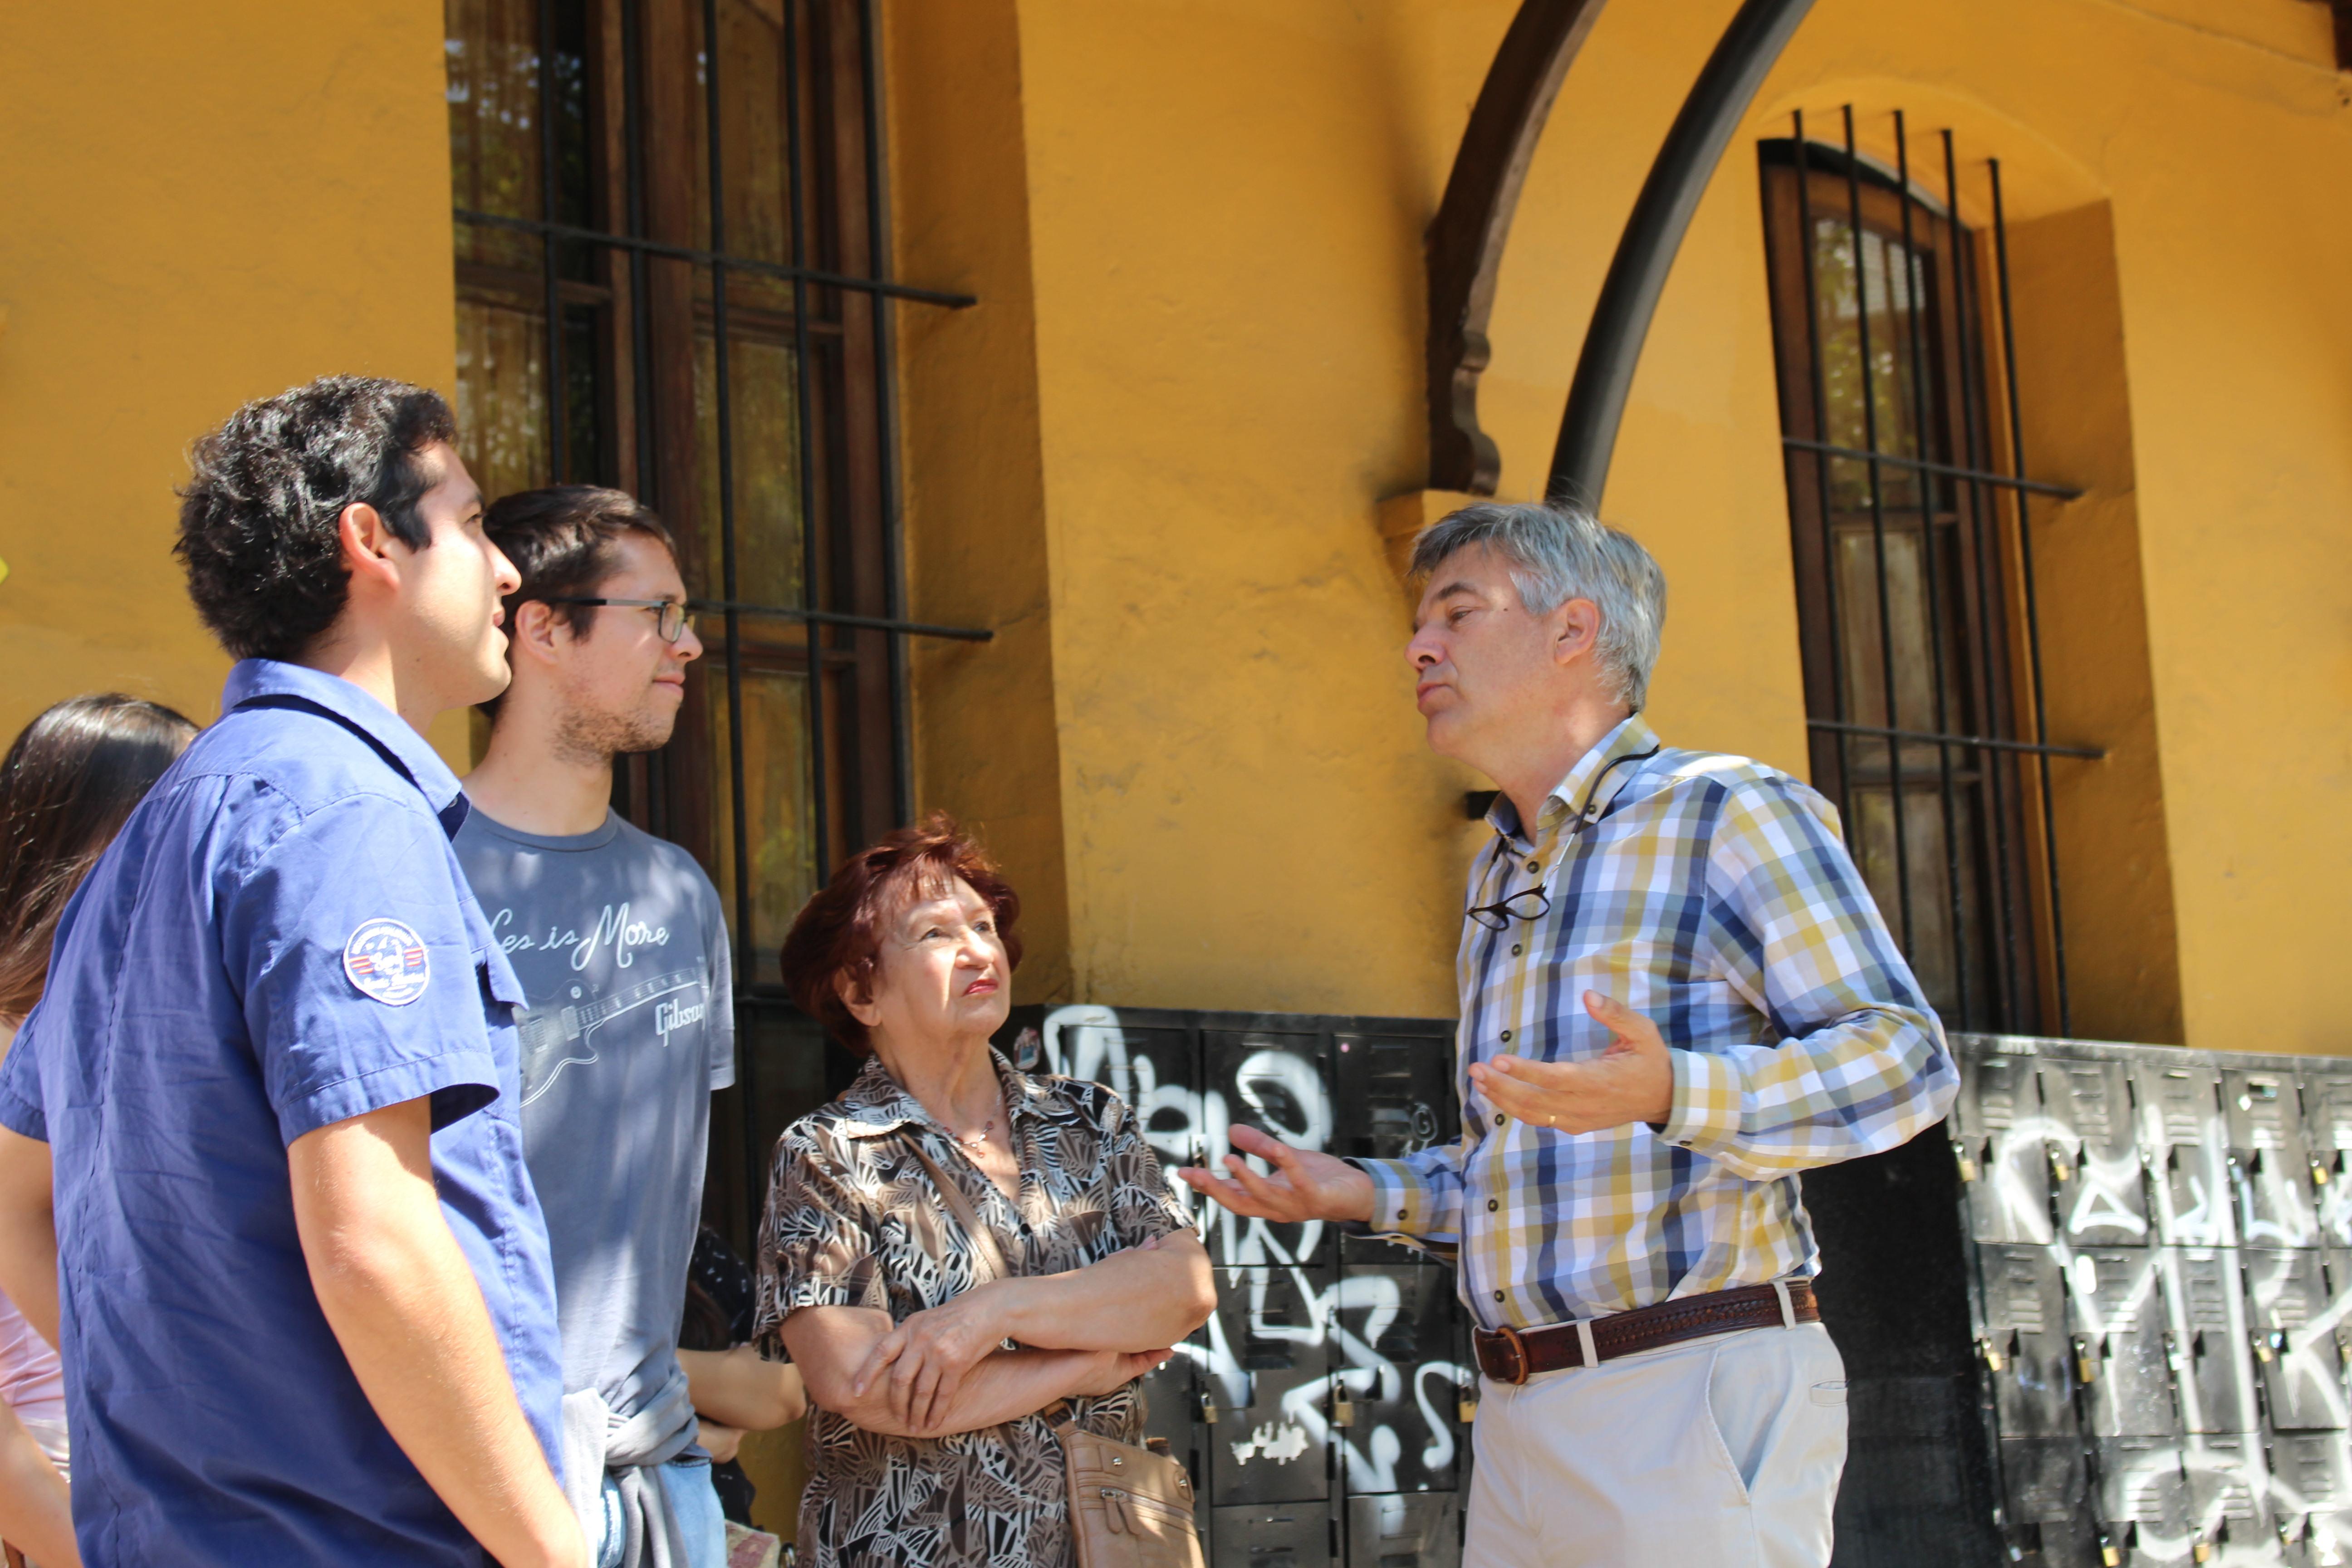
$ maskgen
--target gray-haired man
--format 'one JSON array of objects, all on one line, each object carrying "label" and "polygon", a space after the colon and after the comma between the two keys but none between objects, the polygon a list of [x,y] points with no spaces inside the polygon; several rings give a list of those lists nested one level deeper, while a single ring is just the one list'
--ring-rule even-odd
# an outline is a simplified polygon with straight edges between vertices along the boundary
[{"label": "gray-haired man", "polygon": [[1236,1128],[1233,1142],[1274,1169],[1185,1170],[1187,1182],[1239,1213],[1279,1220],[1331,1219],[1456,1252],[1484,1376],[1465,1560],[1476,1568],[1591,1563],[1825,1564],[1845,1440],[1843,1368],[1811,1301],[1818,1256],[1799,1195],[1798,1171],[1895,1147],[1942,1117],[1958,1082],[1941,1031],[1846,851],[1828,802],[1788,774],[1740,758],[1664,748],[1639,714],[1659,646],[1665,584],[1654,560],[1631,538],[1565,508],[1478,504],[1447,516],[1417,541],[1412,566],[1425,583],[1408,653],[1432,748],[1476,766],[1499,784],[1492,843],[1475,859],[1459,947],[1461,1140],[1400,1161],[1339,1161]]}]

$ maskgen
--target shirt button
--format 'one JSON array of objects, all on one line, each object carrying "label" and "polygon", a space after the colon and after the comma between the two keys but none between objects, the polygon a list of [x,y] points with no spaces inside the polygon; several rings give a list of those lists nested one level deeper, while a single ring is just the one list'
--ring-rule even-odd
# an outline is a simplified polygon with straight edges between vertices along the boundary
[{"label": "shirt button", "polygon": [[1496,1113],[1494,1119],[1496,1126],[1500,1127],[1504,1125],[1506,1119],[1504,1113]]},{"label": "shirt button", "polygon": [[1499,1206],[1498,1200],[1489,1199],[1486,1206],[1490,1212],[1496,1212]]},{"label": "shirt button", "polygon": [[1503,1301],[1505,1298],[1505,1293],[1499,1289],[1493,1292],[1494,1300],[1497,1302]]},{"label": "shirt button", "polygon": [[1513,956],[1520,955],[1523,951],[1523,944],[1519,943],[1514,943],[1511,950]]},{"label": "shirt button", "polygon": [[1404,1221],[1408,1215],[1408,1211],[1404,1209],[1400,1209],[1397,1213],[1396,1218],[1401,1222]]},{"label": "shirt button", "polygon": [[1507,1043],[1512,1037],[1512,1031],[1508,1029],[1505,1029],[1501,1031],[1500,1039],[1504,1042]]}]

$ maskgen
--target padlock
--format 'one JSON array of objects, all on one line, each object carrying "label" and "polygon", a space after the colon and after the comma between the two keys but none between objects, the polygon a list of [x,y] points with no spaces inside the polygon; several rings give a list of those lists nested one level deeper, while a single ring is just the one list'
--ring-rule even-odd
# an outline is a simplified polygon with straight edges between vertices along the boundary
[{"label": "padlock", "polygon": [[2002,1370],[2004,1363],[2003,1354],[1990,1336],[1979,1336],[1977,1342],[1977,1347],[1980,1357],[1989,1370],[1997,1373]]},{"label": "padlock", "polygon": [[1963,1184],[1970,1184],[1977,1180],[1979,1173],[1977,1163],[1964,1142],[1954,1140],[1951,1146],[1958,1163],[1959,1178]]},{"label": "padlock", "polygon": [[1353,1426],[1355,1416],[1355,1405],[1344,1389],[1336,1391],[1331,1405],[1331,1426],[1336,1428],[1344,1428]]},{"label": "padlock", "polygon": [[1219,1412],[1212,1394],[1204,1392],[1200,1397],[1201,1420],[1205,1425],[1216,1425],[1219,1419]]},{"label": "padlock", "polygon": [[2048,1161],[2052,1175],[2056,1184],[2063,1186],[2072,1179],[2072,1168],[2066,1156],[2059,1148],[2053,1146],[2048,1149]]},{"label": "padlock", "polygon": [[1465,1394],[1457,1399],[1457,1416],[1460,1424],[1468,1425],[1475,1421],[1478,1406],[1478,1400],[1474,1396]]},{"label": "padlock", "polygon": [[2210,1562],[2212,1554],[2210,1543],[2200,1536],[2193,1539],[2191,1545],[2191,1560],[2200,1563]]},{"label": "padlock", "polygon": [[2094,1353],[2086,1339],[2077,1335],[2074,1341],[2077,1382],[2084,1386],[2088,1386],[2096,1381],[2098,1358]]}]

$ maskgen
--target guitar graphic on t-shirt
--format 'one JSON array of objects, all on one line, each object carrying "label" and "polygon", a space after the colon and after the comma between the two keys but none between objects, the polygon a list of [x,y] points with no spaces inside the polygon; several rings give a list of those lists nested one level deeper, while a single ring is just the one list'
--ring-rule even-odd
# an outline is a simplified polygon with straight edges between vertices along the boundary
[{"label": "guitar graphic on t-shirt", "polygon": [[591,1066],[601,1060],[590,1039],[595,1030],[615,1016],[684,991],[702,991],[707,984],[700,969],[684,969],[645,980],[591,1003],[527,1010],[517,1016],[523,1089],[522,1104],[528,1106],[548,1089],[567,1066]]}]

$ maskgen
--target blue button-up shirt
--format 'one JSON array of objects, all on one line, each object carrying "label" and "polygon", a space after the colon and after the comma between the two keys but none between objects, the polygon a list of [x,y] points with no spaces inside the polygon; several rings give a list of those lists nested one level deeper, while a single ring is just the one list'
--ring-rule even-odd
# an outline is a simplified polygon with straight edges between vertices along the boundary
[{"label": "blue button-up shirt", "polygon": [[353,684],[301,667],[249,659],[230,674],[220,721],[198,738],[140,806],[71,902],[59,927],[47,993],[0,1068],[0,1123],[52,1145],[76,1530],[92,1564],[482,1564],[485,1556],[389,1435],[359,1385],[316,1300],[296,1229],[286,1146],[310,1131],[396,1103],[430,1097],[432,1163],[445,1217],[478,1281],[524,1410],[554,1463],[561,1359],[548,1240],[523,1158],[513,1008],[523,994],[464,879],[450,840],[467,808],[456,777],[411,727]]}]

